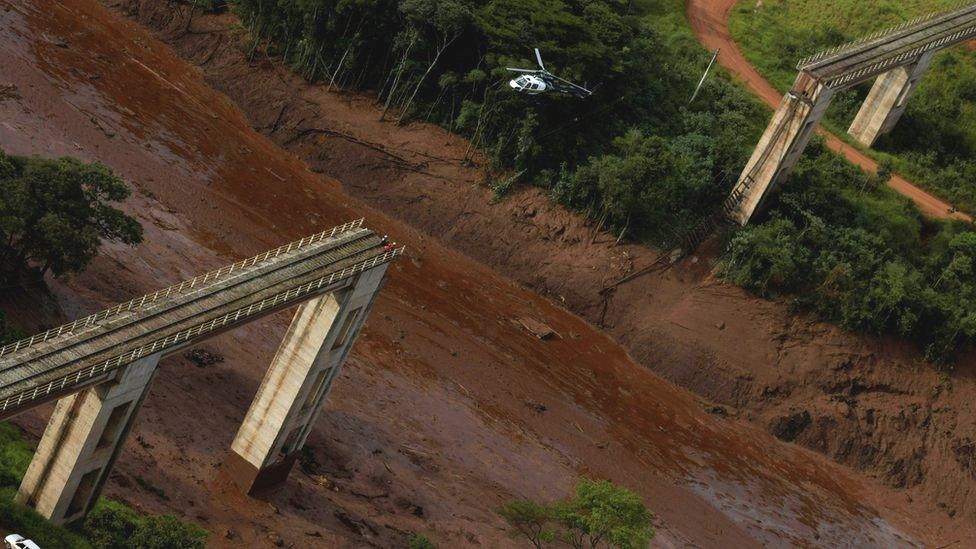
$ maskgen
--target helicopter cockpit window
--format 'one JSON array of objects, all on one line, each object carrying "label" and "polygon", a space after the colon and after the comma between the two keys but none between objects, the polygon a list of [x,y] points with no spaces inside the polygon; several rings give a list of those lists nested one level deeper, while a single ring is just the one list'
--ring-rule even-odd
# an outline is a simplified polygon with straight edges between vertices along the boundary
[{"label": "helicopter cockpit window", "polygon": [[525,87],[527,84],[527,78],[524,76],[519,76],[515,81],[516,84],[521,87]]}]

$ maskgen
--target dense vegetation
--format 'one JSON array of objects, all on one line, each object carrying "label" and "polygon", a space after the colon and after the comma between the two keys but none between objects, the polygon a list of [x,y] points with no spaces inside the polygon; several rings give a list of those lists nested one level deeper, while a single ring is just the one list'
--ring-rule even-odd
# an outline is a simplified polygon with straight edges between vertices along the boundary
[{"label": "dense vegetation", "polygon": [[17,427],[0,421],[0,523],[6,529],[26,536],[45,548],[155,549],[182,548],[203,548],[206,532],[195,525],[183,522],[170,515],[154,516],[140,515],[119,503],[103,499],[99,500],[95,508],[81,524],[75,524],[68,528],[54,526],[31,509],[14,502],[16,491],[33,455],[34,450]]},{"label": "dense vegetation", "polygon": [[577,485],[575,494],[571,497],[560,501],[545,503],[519,499],[507,502],[498,512],[509,525],[512,537],[526,539],[537,549],[556,543],[576,548],[587,548],[606,547],[624,549],[641,549],[646,547],[655,534],[651,521],[653,517],[637,494],[609,482],[581,479]]},{"label": "dense vegetation", "polygon": [[[239,0],[234,5],[254,37],[251,48],[268,47],[310,79],[342,87],[374,90],[381,104],[397,107],[395,117],[429,120],[465,135],[494,158],[497,166],[549,190],[554,198],[609,227],[658,243],[669,242],[716,208],[729,191],[770,114],[719,70],[693,105],[686,104],[709,57],[689,32],[681,0],[367,0],[352,3],[335,0]],[[733,236],[724,270],[728,279],[767,296],[782,296],[858,332],[903,334],[918,342],[932,359],[946,360],[976,339],[972,310],[976,310],[976,295],[965,274],[976,254],[966,246],[972,236],[963,227],[923,220],[915,207],[880,183],[814,144],[785,190],[750,227]],[[942,113],[937,125],[935,111],[912,110],[901,124],[935,144],[927,165],[951,166],[938,172],[942,193],[965,204],[971,190],[967,160],[952,160],[952,152],[968,148],[951,121],[964,115],[965,78],[943,78],[935,71],[921,94],[953,89],[952,103],[936,102]],[[755,30],[754,43],[770,43],[777,64],[787,48],[790,66],[778,65],[781,85],[789,85],[796,57],[862,32],[849,21],[863,19],[873,26],[922,10],[930,2],[844,2],[844,7],[869,11],[888,4],[887,19],[819,7],[816,16],[796,20],[823,20],[824,13],[843,13],[834,30],[774,33],[775,23]],[[598,89],[586,100],[552,95],[525,97],[506,88],[506,66],[533,66],[531,48],[540,46],[550,69]],[[778,14],[788,9],[783,2],[767,0],[764,14]],[[790,9],[816,5],[815,0],[797,0]],[[836,102],[851,112],[854,104],[849,96]],[[891,143],[913,137],[906,132],[893,135]]]},{"label": "dense vegetation", "polygon": [[[954,47],[937,56],[899,124],[892,133],[881,138],[875,146],[875,156],[890,159],[897,170],[946,199],[961,210],[976,213],[976,79],[976,53],[965,47]],[[747,58],[779,89],[786,90],[796,77],[795,64],[799,59],[816,52],[900,23],[916,16],[951,7],[959,2],[951,0],[765,0],[759,8],[754,0],[742,0],[730,19],[732,34]],[[840,95],[828,113],[827,123],[838,135],[844,135],[870,87],[870,83]]]},{"label": "dense vegetation", "polygon": [[[555,198],[611,226],[658,242],[667,241],[711,211],[727,193],[761,127],[765,112],[742,90],[721,78],[712,79],[692,107],[687,104],[709,59],[686,27],[680,0],[490,0],[370,0],[359,2],[332,0],[238,0],[234,6],[254,35],[264,39],[305,77],[339,86],[374,90],[380,102],[396,111],[395,118],[428,120],[465,135],[503,167],[551,191]],[[533,48],[540,47],[548,69],[597,90],[585,100],[554,94],[528,97],[509,90],[507,66],[535,67]]]},{"label": "dense vegetation", "polygon": [[0,151],[0,283],[8,284],[29,278],[36,279],[51,271],[55,276],[82,270],[97,254],[102,241],[107,240],[136,244],[142,240],[142,229],[138,222],[109,204],[125,199],[129,194],[129,188],[106,167],[98,163],[86,164],[73,158],[49,159],[12,156]]},{"label": "dense vegetation", "polygon": [[927,220],[906,200],[884,187],[885,174],[870,176],[832,156],[819,141],[814,143],[789,183],[774,200],[763,221],[739,232],[732,239],[724,271],[728,279],[765,296],[793,295],[797,304],[808,307],[852,330],[877,334],[892,333],[906,336],[921,344],[928,358],[940,362],[950,360],[956,351],[976,340],[976,233],[961,223],[949,224]]}]

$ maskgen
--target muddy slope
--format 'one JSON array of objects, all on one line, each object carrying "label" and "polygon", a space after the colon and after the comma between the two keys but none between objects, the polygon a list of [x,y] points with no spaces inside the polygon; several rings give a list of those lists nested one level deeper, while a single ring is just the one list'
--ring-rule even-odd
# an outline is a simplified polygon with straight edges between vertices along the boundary
[{"label": "muddy slope", "polygon": [[[0,146],[16,154],[72,155],[109,164],[138,190],[125,207],[146,226],[146,243],[137,249],[109,246],[84,275],[49,283],[63,317],[74,317],[351,218],[367,215],[370,226],[407,244],[411,255],[391,268],[391,278],[310,439],[310,451],[283,489],[262,499],[241,498],[220,479],[220,462],[289,320],[287,315],[266,319],[213,340],[206,347],[225,361],[201,368],[180,355],[166,359],[108,485],[108,494],[148,511],[177,513],[210,529],[212,546],[403,547],[412,532],[423,531],[441,546],[513,546],[493,509],[511,497],[552,498],[566,494],[579,474],[610,478],[641,493],[655,514],[660,546],[742,547],[817,543],[888,547],[916,542],[939,545],[973,532],[827,460],[720,413],[636,364],[619,346],[579,318],[347,194],[336,180],[320,175],[254,131],[233,103],[206,85],[198,73],[140,27],[109,12],[93,0],[0,0],[0,74],[13,90],[0,101]],[[542,342],[520,326],[525,317],[550,325],[562,337]],[[32,324],[54,323],[57,310],[25,311],[15,303],[4,303]],[[17,421],[37,437],[50,408],[18,416]],[[455,151],[448,141],[438,153]]]},{"label": "muddy slope", "polygon": [[976,434],[976,415],[970,406],[976,389],[972,374],[976,360],[968,356],[948,378],[922,362],[916,350],[894,340],[856,337],[805,317],[790,314],[785,306],[760,301],[710,278],[708,265],[687,264],[662,276],[641,278],[619,289],[606,309],[597,292],[605,283],[652,260],[653,252],[633,245],[614,246],[612,237],[597,233],[576,217],[553,205],[537,190],[523,189],[493,206],[490,192],[480,186],[481,170],[461,165],[466,143],[443,131],[419,123],[400,128],[377,121],[379,111],[368,96],[328,93],[321,87],[309,86],[267,57],[245,59],[228,17],[197,17],[188,28],[185,14],[159,2],[109,2],[156,31],[187,60],[199,66],[209,82],[235,100],[256,129],[303,157],[316,171],[338,178],[350,193],[498,270],[597,324],[602,324],[640,363],[707,398],[738,410],[738,414],[783,439],[811,448],[903,491],[907,499],[922,499],[948,517],[976,518],[976,465],[972,449]]}]

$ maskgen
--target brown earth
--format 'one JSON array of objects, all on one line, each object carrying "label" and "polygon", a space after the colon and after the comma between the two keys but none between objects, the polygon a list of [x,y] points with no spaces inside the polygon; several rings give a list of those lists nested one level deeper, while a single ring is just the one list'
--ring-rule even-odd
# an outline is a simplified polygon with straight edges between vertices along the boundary
[{"label": "brown earth", "polygon": [[[288,320],[285,314],[217,338],[208,347],[226,360],[202,369],[181,356],[167,359],[108,487],[108,495],[152,512],[171,512],[198,521],[212,532],[212,545],[402,546],[410,531],[423,531],[442,546],[512,546],[493,510],[509,497],[551,498],[565,495],[580,473],[612,479],[639,492],[658,516],[658,545],[741,546],[799,544],[883,546],[975,541],[970,504],[973,422],[962,413],[973,382],[961,374],[943,380],[891,342],[855,339],[713,281],[706,266],[690,262],[668,275],[623,286],[607,313],[609,329],[641,362],[726,404],[719,408],[659,379],[580,318],[495,274],[500,271],[593,320],[602,308],[595,291],[605,279],[648,261],[653,252],[636,246],[617,246],[531,189],[491,206],[477,169],[458,166],[467,144],[433,127],[378,124],[376,107],[365,97],[331,94],[306,85],[268,59],[247,63],[226,18],[198,19],[188,34],[168,4],[125,2],[125,10],[153,27],[245,111],[208,87],[201,75],[148,33],[88,0],[0,0],[0,74],[17,92],[0,103],[0,147],[17,154],[72,155],[106,162],[138,189],[125,207],[146,225],[146,243],[134,250],[111,245],[84,275],[50,283],[58,310],[25,310],[23,295],[7,303],[27,323],[50,323],[52,315],[73,317],[350,218],[367,215],[370,225],[409,245],[410,257],[391,268],[391,279],[312,436],[308,472],[296,471],[282,490],[263,501],[244,498],[223,484],[216,470]],[[882,478],[905,455],[910,488],[896,491],[750,426],[736,415],[816,448]],[[541,342],[520,326],[525,317],[553,327],[563,338]],[[17,418],[33,435],[39,435],[47,409]],[[249,128],[251,123],[307,158],[308,165]],[[955,518],[931,503],[941,492],[945,501]],[[447,249],[442,242],[483,262]]]},{"label": "brown earth", "polygon": [[777,435],[820,452],[903,491],[905,499],[920,500],[969,526],[976,517],[976,473],[968,453],[976,433],[970,402],[976,389],[972,375],[975,356],[963,357],[953,374],[946,376],[921,360],[916,348],[894,339],[857,337],[802,315],[792,315],[786,305],[761,301],[711,278],[707,260],[689,262],[675,272],[639,279],[619,288],[607,308],[597,292],[609,281],[652,261],[655,252],[635,245],[613,246],[613,236],[597,234],[579,218],[554,205],[536,189],[522,189],[494,205],[479,168],[459,165],[466,144],[456,136],[421,123],[401,127],[377,121],[379,112],[372,99],[361,95],[327,93],[323,86],[308,85],[266,56],[247,62],[236,39],[224,32],[233,21],[228,18],[198,17],[186,34],[186,20],[165,7],[125,2],[129,13],[160,33],[183,57],[200,66],[208,81],[236,101],[255,127],[305,159],[313,169],[339,179],[350,193],[502,272],[596,324],[600,324],[641,363],[710,400],[738,409],[740,416]]},{"label": "brown earth", "polygon": [[[732,38],[728,28],[728,21],[731,11],[740,0],[686,0],[687,17],[699,42],[710,50],[720,49],[719,63],[737,77],[769,106],[776,109],[782,100],[782,94],[760,75],[744,56]],[[972,222],[972,217],[956,210],[953,206],[917,186],[898,174],[893,174],[888,184],[894,190],[913,201],[920,210],[927,215],[938,218],[949,218]],[[864,170],[874,173],[878,170],[878,162],[823,128],[819,128],[817,133],[823,136],[828,147]]]}]

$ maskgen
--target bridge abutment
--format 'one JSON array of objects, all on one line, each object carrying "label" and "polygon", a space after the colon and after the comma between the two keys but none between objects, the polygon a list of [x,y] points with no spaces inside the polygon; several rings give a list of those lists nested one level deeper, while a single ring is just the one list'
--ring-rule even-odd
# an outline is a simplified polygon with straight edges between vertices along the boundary
[{"label": "bridge abutment", "polygon": [[865,146],[872,147],[880,136],[890,132],[895,126],[905,111],[909,100],[931,63],[935,50],[922,55],[914,64],[897,67],[879,76],[849,129],[849,133]]},{"label": "bridge abutment", "polygon": [[805,73],[800,73],[791,91],[785,95],[739,179],[738,187],[743,189],[742,196],[730,216],[741,225],[746,225],[776,184],[787,178],[815,131],[830,104],[835,92]]},{"label": "bridge abutment", "polygon": [[156,354],[139,360],[119,372],[117,378],[63,398],[59,400],[46,428],[16,496],[18,502],[32,507],[43,516],[55,523],[61,524],[85,515],[94,504],[124,443],[157,369],[160,355]]},{"label": "bridge abutment", "polygon": [[351,287],[318,298],[302,305],[296,313],[234,440],[224,466],[225,471],[242,490],[250,494],[275,486],[286,479],[342,366],[368,314],[383,283],[386,265],[362,273]]}]

